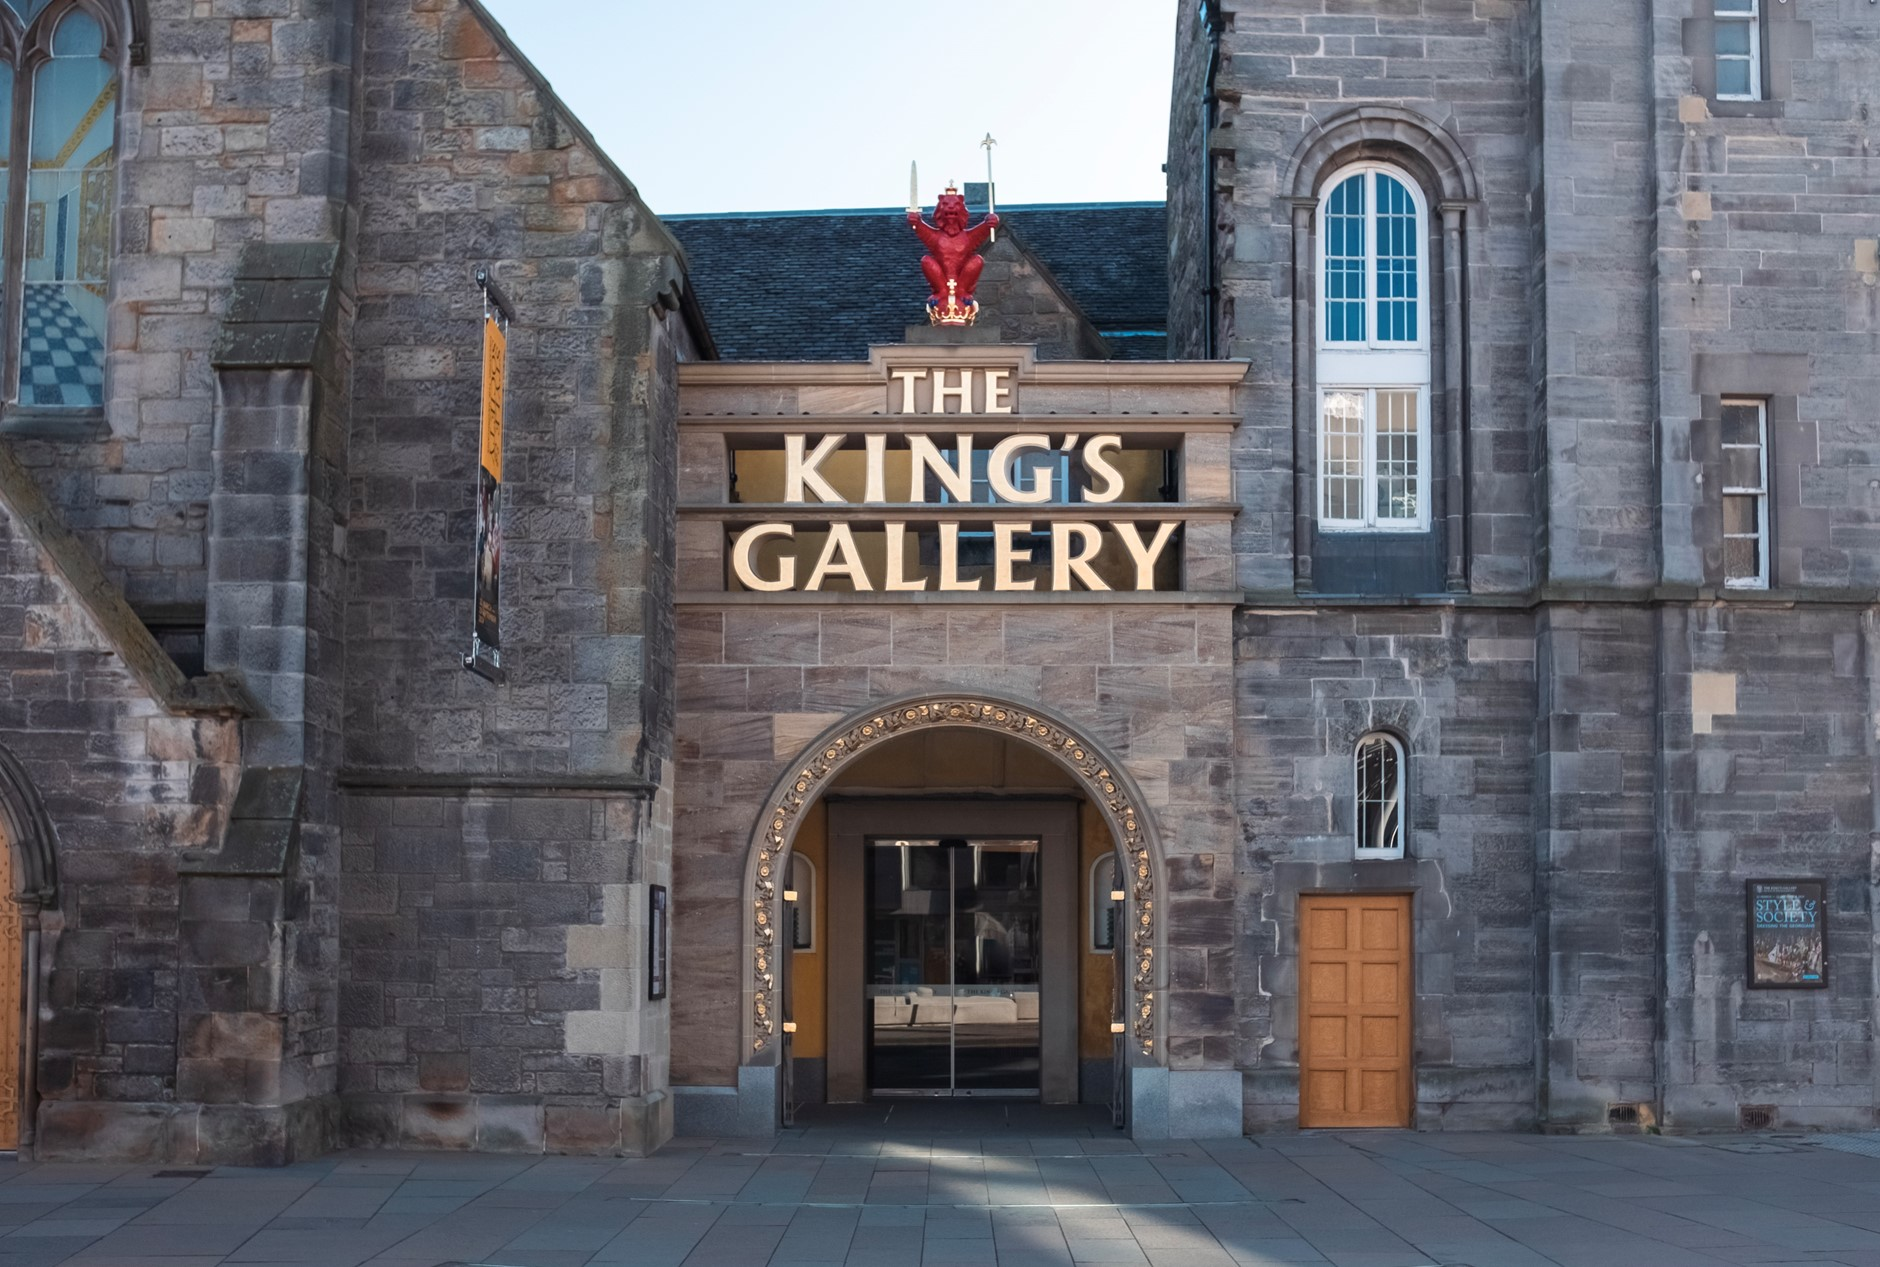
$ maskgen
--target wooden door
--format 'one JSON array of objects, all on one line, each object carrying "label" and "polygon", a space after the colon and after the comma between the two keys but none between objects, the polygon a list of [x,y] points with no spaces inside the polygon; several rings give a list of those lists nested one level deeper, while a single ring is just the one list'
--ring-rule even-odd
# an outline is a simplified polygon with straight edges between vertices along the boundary
[{"label": "wooden door", "polygon": [[1411,898],[1407,895],[1325,895],[1300,898],[1300,1049],[1302,1127],[1409,1127],[1412,1123],[1412,947]]}]

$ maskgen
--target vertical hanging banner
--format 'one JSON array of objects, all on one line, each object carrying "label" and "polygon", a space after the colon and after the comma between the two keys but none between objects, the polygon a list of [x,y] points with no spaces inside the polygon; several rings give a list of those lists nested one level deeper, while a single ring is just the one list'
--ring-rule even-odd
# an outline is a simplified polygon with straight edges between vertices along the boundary
[{"label": "vertical hanging banner", "polygon": [[482,351],[482,392],[477,473],[472,650],[463,662],[466,668],[492,681],[503,682],[500,619],[500,580],[503,542],[503,440],[506,394],[506,347],[512,311],[486,269],[479,269],[475,276],[483,298]]}]

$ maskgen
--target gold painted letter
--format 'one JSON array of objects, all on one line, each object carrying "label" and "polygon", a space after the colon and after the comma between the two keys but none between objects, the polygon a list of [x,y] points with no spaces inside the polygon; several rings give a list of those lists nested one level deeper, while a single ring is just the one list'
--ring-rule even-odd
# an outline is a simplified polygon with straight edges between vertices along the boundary
[{"label": "gold painted letter", "polygon": [[946,382],[948,371],[944,369],[935,369],[934,373],[934,386],[930,414],[946,414],[945,402],[948,397],[958,399],[960,406],[958,414],[974,414],[972,395],[975,371],[968,369],[959,371],[961,382],[956,386],[948,386]]},{"label": "gold painted letter", "polygon": [[988,414],[1009,414],[1013,412],[1012,406],[1009,400],[1011,388],[1005,385],[1004,380],[1010,376],[1011,371],[987,369],[985,373],[986,381],[984,412]]},{"label": "gold painted letter", "polygon": [[988,482],[992,491],[1000,500],[1016,504],[1042,504],[1052,500],[1056,462],[1041,463],[1034,470],[1034,488],[1028,491],[1018,488],[1012,479],[1012,467],[1019,451],[1030,449],[1050,451],[1052,447],[1048,436],[1037,434],[1021,434],[1005,437],[993,448],[988,463]]},{"label": "gold painted letter", "polygon": [[1088,473],[1103,480],[1102,489],[1087,485],[1083,499],[1090,503],[1106,503],[1115,501],[1123,491],[1124,483],[1122,475],[1104,456],[1104,452],[1118,450],[1121,446],[1120,435],[1109,434],[1093,436],[1084,446],[1083,463]]},{"label": "gold painted letter", "polygon": [[732,551],[732,564],[735,577],[746,589],[757,592],[784,592],[792,589],[795,583],[795,558],[787,553],[780,559],[778,580],[768,581],[756,575],[753,559],[759,541],[772,536],[794,538],[795,527],[782,523],[761,523],[748,528],[735,538]]},{"label": "gold painted letter", "polygon": [[847,576],[856,592],[873,590],[863,566],[849,525],[842,523],[831,523],[824,548],[805,585],[805,591],[819,591],[827,577],[836,575]]},{"label": "gold painted letter", "polygon": [[1066,593],[1073,589],[1071,582],[1073,575],[1090,591],[1107,591],[1111,588],[1089,564],[1100,555],[1102,544],[1101,532],[1095,525],[1085,522],[1061,521],[1053,524],[1053,546],[1052,553],[1053,573],[1052,590]]},{"label": "gold painted letter", "polygon": [[958,575],[958,560],[960,524],[956,522],[943,522],[938,525],[939,531],[940,579],[939,590],[945,592],[967,592],[980,590],[980,578],[975,578],[969,583],[961,582]]},{"label": "gold painted letter", "polygon": [[995,559],[995,592],[1018,592],[1035,590],[1036,578],[1018,581],[1013,578],[1013,565],[1032,562],[1031,550],[1015,549],[1014,538],[1019,533],[1031,534],[1033,525],[1029,523],[999,522],[994,525]]},{"label": "gold painted letter", "polygon": [[885,503],[887,499],[885,491],[885,454],[886,434],[873,433],[864,435],[865,453],[865,479],[864,502],[874,504]]},{"label": "gold painted letter", "polygon": [[1155,589],[1155,563],[1173,536],[1178,524],[1169,522],[1160,523],[1152,542],[1145,547],[1136,523],[1119,520],[1115,525],[1116,532],[1136,565],[1136,591],[1151,591]]},{"label": "gold painted letter", "polygon": [[924,575],[908,579],[906,572],[909,550],[906,523],[890,522],[885,524],[886,542],[886,569],[884,590],[891,592],[915,592],[927,590],[927,579]]},{"label": "gold painted letter", "polygon": [[901,414],[912,414],[916,412],[915,405],[916,401],[915,384],[927,376],[927,370],[906,370],[898,369],[892,371],[892,376],[900,381],[902,389]]},{"label": "gold painted letter", "polygon": [[820,502],[842,503],[846,500],[822,477],[817,468],[829,455],[839,449],[846,438],[845,434],[825,436],[805,458],[805,435],[788,433],[785,437],[786,467],[785,501],[791,503],[805,503],[805,487],[815,492]]},{"label": "gold painted letter", "polygon": [[972,502],[973,437],[961,433],[956,439],[956,465],[947,462],[934,442],[926,435],[909,435],[908,440],[911,463],[910,502],[920,503],[925,501],[926,475],[931,471],[954,501],[965,503]]}]

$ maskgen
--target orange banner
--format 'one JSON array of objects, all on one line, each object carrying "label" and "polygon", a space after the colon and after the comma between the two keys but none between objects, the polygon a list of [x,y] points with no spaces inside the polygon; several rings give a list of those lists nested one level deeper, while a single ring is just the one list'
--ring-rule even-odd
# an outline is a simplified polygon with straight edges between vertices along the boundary
[{"label": "orange banner", "polygon": [[506,375],[506,335],[493,313],[486,318],[484,330],[483,382],[480,449],[482,466],[500,482],[502,476],[504,398]]}]

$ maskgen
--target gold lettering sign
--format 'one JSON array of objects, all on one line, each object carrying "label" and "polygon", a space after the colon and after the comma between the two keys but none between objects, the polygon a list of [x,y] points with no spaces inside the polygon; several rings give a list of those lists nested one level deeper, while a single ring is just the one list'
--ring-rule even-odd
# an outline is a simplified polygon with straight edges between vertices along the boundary
[{"label": "gold lettering sign", "polygon": [[[771,519],[734,529],[729,545],[729,567],[737,585],[751,592],[1012,593],[1166,589],[1181,513],[1171,505],[1171,519],[1123,517],[1108,521],[988,515],[987,507],[1099,506],[1120,501],[1128,488],[1120,434],[1064,435],[1024,432],[1000,436],[988,446],[970,431],[944,435],[869,433],[783,434],[781,461],[770,466],[770,495],[791,506],[830,506],[833,518],[821,521]],[[985,408],[1007,410],[1007,371],[895,370],[909,402],[916,384],[931,377],[937,400],[971,408],[978,379],[985,378]],[[877,507],[927,506],[933,493],[948,505],[947,517],[898,517]],[[1135,488],[1143,487],[1142,462],[1136,462]]]}]

